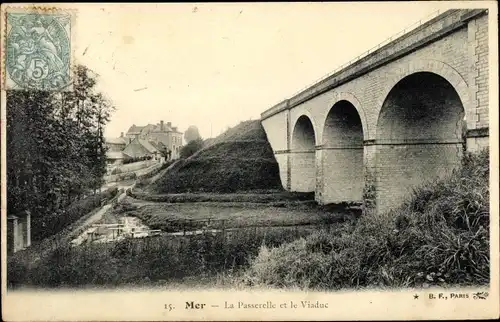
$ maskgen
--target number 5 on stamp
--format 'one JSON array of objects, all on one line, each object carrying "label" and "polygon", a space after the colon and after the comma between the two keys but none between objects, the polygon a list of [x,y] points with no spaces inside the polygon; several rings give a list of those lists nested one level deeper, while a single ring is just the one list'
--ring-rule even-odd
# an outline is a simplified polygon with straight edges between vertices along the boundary
[{"label": "number 5 on stamp", "polygon": [[4,84],[7,90],[72,91],[73,76],[72,71],[72,49],[71,42],[73,15],[71,11],[36,8],[6,8],[4,15],[7,27],[4,36],[4,47],[5,59],[3,69],[5,79]]}]

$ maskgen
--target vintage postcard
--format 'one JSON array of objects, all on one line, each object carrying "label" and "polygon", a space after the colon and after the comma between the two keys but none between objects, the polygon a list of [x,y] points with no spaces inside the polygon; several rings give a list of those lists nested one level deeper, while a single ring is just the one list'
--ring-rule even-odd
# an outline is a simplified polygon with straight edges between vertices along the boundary
[{"label": "vintage postcard", "polygon": [[499,317],[498,104],[498,46],[497,5],[494,1],[450,2],[234,3],[1,4],[1,158],[2,318],[7,321],[320,320],[383,320],[482,319]]}]

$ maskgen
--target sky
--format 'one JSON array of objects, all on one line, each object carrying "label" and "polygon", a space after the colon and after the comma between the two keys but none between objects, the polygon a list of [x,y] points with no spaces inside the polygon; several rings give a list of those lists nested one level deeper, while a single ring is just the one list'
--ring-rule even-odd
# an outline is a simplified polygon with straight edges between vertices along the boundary
[{"label": "sky", "polygon": [[105,131],[107,137],[116,137],[133,125],[145,125],[149,123],[170,122],[183,132],[191,125],[198,126],[202,138],[215,137],[227,128],[249,119],[259,119],[262,112],[372,47],[439,9],[445,9],[441,4],[430,2],[396,3],[302,3],[148,4],[82,4],[78,6],[73,37],[75,62],[84,64],[98,74],[98,89],[110,98],[116,108]]}]

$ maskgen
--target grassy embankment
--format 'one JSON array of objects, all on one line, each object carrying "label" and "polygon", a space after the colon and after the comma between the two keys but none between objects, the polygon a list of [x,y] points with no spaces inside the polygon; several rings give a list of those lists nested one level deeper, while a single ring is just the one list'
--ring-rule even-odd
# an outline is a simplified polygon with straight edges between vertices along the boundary
[{"label": "grassy embankment", "polygon": [[362,287],[416,287],[430,285],[448,286],[485,285],[489,284],[489,223],[489,153],[484,151],[479,155],[465,155],[462,167],[447,179],[418,188],[406,202],[392,212],[381,214],[366,214],[355,223],[340,225],[334,233],[316,232],[304,238],[273,248],[263,246],[244,274],[243,282],[250,285],[270,285],[280,287],[297,287],[327,289]]},{"label": "grassy embankment", "polygon": [[279,202],[279,206],[275,203],[261,202],[263,203],[234,201],[228,202],[214,202],[210,201],[204,202],[168,203],[146,202],[139,201],[128,198],[114,207],[113,211],[117,216],[122,215],[133,216],[139,218],[152,229],[160,229],[167,232],[202,229],[220,229],[254,227],[275,227],[317,225],[323,226],[358,217],[361,211],[357,210],[336,209],[332,207],[326,207],[314,206],[307,202],[302,203],[289,201]]},{"label": "grassy embankment", "polygon": [[146,182],[139,184],[148,194],[156,194],[187,193],[191,192],[200,193],[228,193],[256,191],[283,191],[279,175],[279,168],[259,120],[243,122],[212,140],[202,149],[187,159],[180,160],[160,178],[150,185]]}]

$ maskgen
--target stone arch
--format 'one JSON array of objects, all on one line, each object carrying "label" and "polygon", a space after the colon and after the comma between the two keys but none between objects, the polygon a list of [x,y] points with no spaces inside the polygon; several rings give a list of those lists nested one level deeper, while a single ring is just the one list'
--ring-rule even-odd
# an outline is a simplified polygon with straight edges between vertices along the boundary
[{"label": "stone arch", "polygon": [[[326,116],[322,133],[322,160],[321,165],[322,169],[323,179],[321,198],[322,203],[358,202],[362,200],[364,180],[363,151],[364,131],[362,118],[359,112],[361,108],[355,106],[350,100],[338,99],[331,105]],[[337,98],[346,97],[338,95]],[[352,97],[347,96],[351,101]]]},{"label": "stone arch", "polygon": [[291,156],[291,191],[308,192],[315,191],[316,173],[316,160],[315,155],[316,143],[317,141],[315,128],[311,117],[305,114],[301,114],[294,123],[291,135],[291,148],[290,152]]},{"label": "stone arch", "polygon": [[308,110],[304,110],[299,113],[293,118],[292,119],[290,123],[292,125],[290,128],[290,136],[292,140],[290,146],[294,145],[293,144],[293,129],[294,131],[296,125],[300,118],[305,117],[307,117],[311,123],[313,128],[314,133],[315,145],[319,145],[320,139],[318,136],[319,132],[315,120],[312,115]]},{"label": "stone arch", "polygon": [[414,187],[447,175],[459,164],[463,151],[463,144],[464,116],[466,108],[462,98],[468,99],[465,81],[442,65],[434,65],[433,69],[437,70],[440,74],[425,69],[420,65],[415,65],[403,74],[387,93],[381,106],[376,127],[376,158],[377,206],[380,211],[385,211],[397,205],[409,194]]},{"label": "stone arch", "polygon": [[[410,62],[400,69],[398,73],[387,82],[384,83],[384,88],[377,102],[377,107],[381,108],[390,92],[401,80],[412,74],[419,72],[429,72],[441,76],[451,84],[459,96],[467,116],[468,127],[472,128],[474,127],[468,125],[474,120],[469,115],[474,109],[470,95],[469,88],[466,82],[459,72],[449,65],[443,62],[435,60],[425,59]],[[376,133],[374,133],[373,137],[376,137]],[[374,130],[376,132],[376,125]]]},{"label": "stone arch", "polygon": [[[328,116],[328,113],[334,105],[341,101],[346,101],[352,104],[352,105],[356,110],[361,120],[362,129],[363,133],[364,140],[369,140],[369,124],[363,107],[359,100],[352,93],[348,92],[333,92],[331,98],[329,102],[328,108],[322,123],[322,128],[323,130]],[[323,134],[320,142],[321,146],[323,143],[322,138],[323,140]]]}]

